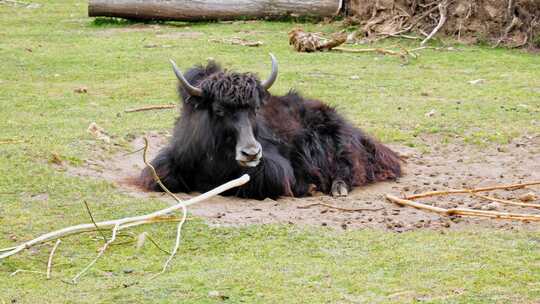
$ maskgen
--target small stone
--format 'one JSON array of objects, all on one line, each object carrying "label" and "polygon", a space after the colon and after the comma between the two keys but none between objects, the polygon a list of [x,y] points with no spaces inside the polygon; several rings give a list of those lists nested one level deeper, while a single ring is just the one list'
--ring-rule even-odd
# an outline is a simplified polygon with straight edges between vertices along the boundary
[{"label": "small stone", "polygon": [[425,117],[431,117],[435,115],[436,113],[435,109],[430,110],[429,112],[425,113]]},{"label": "small stone", "polygon": [[481,207],[479,208],[482,210],[488,210],[486,211],[497,210],[500,206],[500,204],[496,203],[489,203],[491,204],[484,205]]},{"label": "small stone", "polygon": [[527,202],[534,201],[538,199],[538,197],[535,193],[531,192],[528,192],[528,193],[521,195],[518,199],[523,202]]},{"label": "small stone", "polygon": [[486,80],[484,79],[475,79],[477,80],[472,80],[467,82],[472,85],[476,85],[485,83]]},{"label": "small stone", "polygon": [[86,94],[88,92],[88,88],[84,86],[74,89],[74,92],[77,93],[82,94]]}]

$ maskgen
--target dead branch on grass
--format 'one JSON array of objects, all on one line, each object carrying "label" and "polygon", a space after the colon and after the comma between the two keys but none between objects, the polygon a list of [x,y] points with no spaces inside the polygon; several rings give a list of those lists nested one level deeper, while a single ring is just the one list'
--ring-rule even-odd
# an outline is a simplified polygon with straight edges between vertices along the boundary
[{"label": "dead branch on grass", "polygon": [[110,239],[104,244],[102,248],[100,248],[98,255],[82,270],[74,277],[73,276],[72,283],[76,285],[79,279],[79,278],[83,276],[98,260],[104,253],[105,251],[111,243],[115,241],[118,230],[121,224],[117,223],[116,223],[112,230],[112,235]]},{"label": "dead branch on grass", "polygon": [[0,144],[11,144],[22,143],[25,141],[23,140],[8,139],[6,140],[0,140]]},{"label": "dead branch on grass", "polygon": [[299,209],[308,209],[314,206],[322,206],[342,211],[349,212],[353,212],[372,211],[377,211],[385,209],[383,207],[379,208],[372,209],[370,208],[355,208],[355,209],[339,207],[324,203],[318,202],[320,203],[316,203],[300,206],[296,207]]},{"label": "dead branch on grass", "polygon": [[262,41],[251,41],[241,38],[233,37],[235,38],[227,39],[211,39],[210,41],[212,42],[228,44],[233,45],[238,45],[250,47],[258,47],[264,44],[263,43]]},{"label": "dead branch on grass", "polygon": [[170,109],[174,108],[177,106],[174,104],[169,104],[165,105],[161,105],[145,106],[144,107],[128,109],[124,110],[125,113],[129,113],[145,111],[153,110]]},{"label": "dead branch on grass", "polygon": [[[145,137],[145,146],[143,158],[146,164],[150,166],[158,184],[160,184],[166,192],[177,200],[177,204],[161,210],[145,215],[130,217],[113,220],[72,226],[44,234],[31,240],[10,248],[1,249],[0,260],[16,254],[24,250],[39,244],[82,232],[108,227],[112,227],[112,236],[99,251],[95,259],[90,263],[72,279],[72,283],[77,283],[80,277],[84,275],[97,261],[104,253],[107,248],[116,238],[117,232],[123,229],[144,224],[167,221],[171,221],[171,218],[166,218],[165,216],[179,209],[183,210],[183,216],[178,225],[177,232],[176,242],[170,257],[165,263],[162,271],[158,275],[166,271],[167,267],[174,256],[179,246],[181,228],[187,216],[186,207],[190,205],[203,201],[230,189],[243,185],[249,181],[249,175],[246,174],[237,179],[231,181],[205,193],[189,200],[183,202],[175,195],[168,190],[161,182],[154,169],[148,162],[146,158],[146,154],[148,146],[148,141]],[[175,217],[172,221],[178,221]]]},{"label": "dead branch on grass", "polygon": [[91,212],[87,202],[85,201],[83,201],[86,208],[88,214],[90,218],[96,229],[102,237],[105,243],[107,243],[107,238],[103,232],[97,225]]}]

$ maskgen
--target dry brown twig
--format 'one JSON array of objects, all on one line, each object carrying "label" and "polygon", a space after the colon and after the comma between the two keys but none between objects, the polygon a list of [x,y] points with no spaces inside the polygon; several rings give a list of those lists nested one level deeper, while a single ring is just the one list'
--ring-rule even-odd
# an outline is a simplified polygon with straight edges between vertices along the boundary
[{"label": "dry brown twig", "polygon": [[440,191],[435,191],[406,196],[402,198],[387,194],[386,198],[395,203],[429,211],[448,216],[452,215],[456,215],[478,217],[487,217],[489,218],[528,221],[540,221],[540,215],[502,212],[479,210],[461,208],[447,209],[429,205],[412,200],[415,199],[456,194],[467,194],[488,200],[508,204],[524,207],[531,207],[540,208],[540,205],[519,203],[476,194],[479,192],[484,192],[503,189],[508,190],[514,190],[523,188],[529,186],[540,185],[540,181],[536,181],[527,183],[517,184],[503,185],[471,189],[464,189]]},{"label": "dry brown twig", "polygon": [[329,204],[323,203],[312,203],[314,204],[310,204],[296,207],[299,209],[306,209],[310,208],[314,206],[322,206],[342,211],[349,212],[353,212],[372,211],[377,211],[385,209],[383,207],[379,208],[372,209],[370,208],[353,208],[355,209],[350,208],[346,208],[335,206]]},{"label": "dry brown twig", "polygon": [[210,41],[212,42],[229,44],[234,45],[238,45],[250,47],[258,47],[264,44],[262,41],[250,41],[242,38],[234,37],[230,39],[211,39]]},{"label": "dry brown twig", "polygon": [[105,243],[107,243],[107,238],[103,232],[97,225],[92,214],[87,202],[85,201],[83,201],[84,204],[86,208],[88,214],[90,218],[96,229],[102,237]]},{"label": "dry brown twig", "polygon": [[144,107],[128,109],[124,110],[125,113],[130,113],[137,112],[154,110],[169,109],[175,108],[177,106],[174,104],[169,104],[165,105],[161,105],[145,106]]}]

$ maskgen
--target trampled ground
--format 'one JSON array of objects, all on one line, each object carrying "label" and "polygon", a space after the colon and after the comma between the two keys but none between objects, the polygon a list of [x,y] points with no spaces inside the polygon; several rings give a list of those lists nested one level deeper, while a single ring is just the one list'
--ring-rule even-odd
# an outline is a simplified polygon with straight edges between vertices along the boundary
[{"label": "trampled ground", "polygon": [[[86,234],[64,239],[55,256],[51,281],[38,273],[9,274],[18,269],[44,272],[52,244],[43,245],[0,262],[0,303],[114,302],[257,303],[411,303],[536,303],[540,297],[540,236],[538,225],[486,220],[441,221],[438,216],[395,206],[381,199],[384,194],[539,179],[540,91],[540,61],[538,55],[515,50],[454,46],[458,51],[425,50],[419,58],[404,66],[397,58],[368,54],[295,54],[287,44],[286,32],[298,25],[310,31],[335,32],[335,25],[297,24],[293,22],[182,23],[142,24],[87,18],[84,0],[38,1],[30,6],[0,0],[0,214],[0,247],[7,247],[52,229],[89,221],[83,202],[87,200],[97,220],[141,214],[167,206],[168,202],[153,195],[136,195],[115,180],[138,170],[123,164],[118,156],[135,148],[141,135],[158,134],[156,145],[171,127],[177,113],[173,110],[123,114],[126,108],[175,102],[175,80],[166,59],[174,58],[183,69],[212,57],[227,67],[267,75],[269,68],[268,51],[275,53],[281,65],[280,79],[272,89],[278,95],[294,87],[306,95],[326,100],[356,124],[408,156],[407,175],[398,183],[387,183],[356,190],[346,200],[319,197],[260,202],[220,198],[194,208],[183,234],[183,243],[170,271],[150,281],[153,274],[159,271],[166,256],[148,242],[137,252],[131,235],[124,235],[76,286],[62,282],[78,273],[95,255],[102,242],[97,234]],[[147,231],[163,248],[171,248],[175,234],[173,223],[135,228],[132,235]],[[347,207],[386,208],[377,212],[349,213],[325,211],[325,207],[296,208],[319,201]],[[257,48],[229,45],[212,41],[236,37],[265,42]],[[85,131],[92,121],[104,128],[112,138],[110,144],[96,139]],[[482,201],[456,197],[435,203],[481,208]],[[411,45],[411,41],[382,41],[379,46]],[[539,212],[499,206],[502,211]],[[132,154],[126,159],[140,162],[140,155]],[[108,178],[95,178],[100,170]]]}]

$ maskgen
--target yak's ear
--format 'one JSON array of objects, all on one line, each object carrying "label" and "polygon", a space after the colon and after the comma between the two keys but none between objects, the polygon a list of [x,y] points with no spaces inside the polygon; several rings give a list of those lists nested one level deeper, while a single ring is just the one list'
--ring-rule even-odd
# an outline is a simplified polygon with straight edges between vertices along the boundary
[{"label": "yak's ear", "polygon": [[261,105],[267,104],[266,103],[271,96],[271,95],[268,91],[261,87],[258,91],[259,98],[260,104]]},{"label": "yak's ear", "polygon": [[212,102],[208,102],[208,100],[203,97],[194,96],[187,94],[182,94],[182,99],[184,104],[197,110],[201,110],[205,108],[209,108],[211,103]]}]

